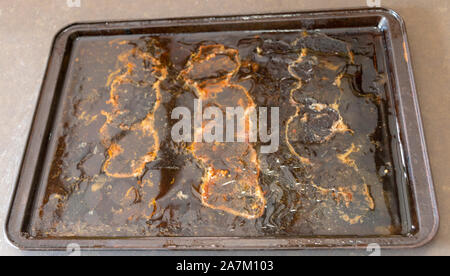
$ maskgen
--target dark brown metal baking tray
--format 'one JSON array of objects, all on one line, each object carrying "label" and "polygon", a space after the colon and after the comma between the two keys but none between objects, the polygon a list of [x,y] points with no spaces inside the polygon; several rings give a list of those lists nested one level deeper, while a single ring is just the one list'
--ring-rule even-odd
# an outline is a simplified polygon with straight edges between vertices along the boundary
[{"label": "dark brown metal baking tray", "polygon": [[[414,81],[404,21],[395,11],[377,8],[259,15],[75,24],[63,29],[55,39],[6,226],[6,234],[13,245],[26,250],[64,250],[67,245],[75,243],[86,249],[210,249],[214,250],[245,249],[359,248],[375,243],[384,248],[421,246],[433,238],[438,228],[438,215]],[[197,97],[219,106],[227,101],[249,106],[279,107],[281,124],[279,151],[272,154],[261,154],[262,143],[228,144],[176,143],[170,140],[171,110],[178,106],[188,106]],[[225,183],[225,177],[235,177]]]}]

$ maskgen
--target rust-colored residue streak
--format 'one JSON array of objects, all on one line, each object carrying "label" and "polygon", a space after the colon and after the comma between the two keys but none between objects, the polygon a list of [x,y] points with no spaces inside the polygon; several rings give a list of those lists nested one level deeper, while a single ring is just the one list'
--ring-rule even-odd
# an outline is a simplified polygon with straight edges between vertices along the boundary
[{"label": "rust-colored residue streak", "polygon": [[108,102],[112,107],[112,112],[101,111],[107,119],[100,131],[103,145],[108,149],[108,156],[103,167],[105,173],[110,177],[121,178],[138,177],[143,174],[146,164],[156,159],[160,144],[158,134],[154,127],[154,114],[160,105],[161,97],[159,83],[167,77],[167,71],[161,61],[148,52],[145,52],[138,48],[134,48],[118,56],[120,68],[109,76],[107,84],[110,90],[110,98]]},{"label": "rust-colored residue streak", "polygon": [[404,58],[407,64],[409,61],[408,55],[408,51],[407,47],[406,42],[403,42]]},{"label": "rust-colored residue streak", "polygon": [[[238,142],[234,143],[193,143],[191,150],[194,157],[202,162],[205,167],[205,172],[202,180],[201,191],[202,204],[211,208],[225,211],[234,215],[250,219],[261,217],[265,209],[266,201],[259,183],[260,170],[256,152],[252,145],[247,142]],[[180,75],[190,87],[192,87],[205,106],[217,106],[223,111],[228,107],[241,106],[245,111],[245,121],[249,123],[249,111],[255,107],[255,103],[245,88],[232,82],[232,77],[239,69],[241,65],[238,51],[221,45],[211,45],[207,46],[201,46],[197,53],[192,56],[185,69]],[[245,133],[237,135],[245,135],[244,140],[248,142],[248,136],[250,125],[246,122]],[[204,125],[202,130],[205,131],[208,126]]]}]

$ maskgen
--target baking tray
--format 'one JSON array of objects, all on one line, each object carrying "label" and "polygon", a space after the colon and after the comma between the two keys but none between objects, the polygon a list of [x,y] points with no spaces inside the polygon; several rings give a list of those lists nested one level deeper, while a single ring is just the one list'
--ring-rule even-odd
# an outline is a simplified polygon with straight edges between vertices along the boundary
[{"label": "baking tray", "polygon": [[[65,250],[69,244],[78,244],[83,249],[190,249],[209,249],[213,250],[238,249],[362,248],[374,243],[384,248],[406,248],[422,246],[433,238],[438,228],[438,215],[415,87],[404,21],[396,12],[386,9],[377,8],[240,16],[190,18],[124,22],[89,23],[75,24],[62,30],[55,39],[18,180],[6,226],[7,238],[18,248],[28,250]],[[111,61],[107,51],[97,45],[124,45],[123,41],[146,37],[166,39],[175,36],[207,41],[246,36],[256,38],[265,37],[269,40],[281,34],[303,36],[324,34],[330,37],[349,38],[348,43],[357,43],[358,37],[371,37],[372,47],[359,48],[360,55],[374,50],[372,59],[379,73],[374,80],[378,87],[364,87],[360,89],[381,91],[385,117],[380,138],[390,150],[390,166],[377,166],[387,180],[381,183],[385,202],[392,216],[391,223],[377,228],[377,219],[369,220],[370,230],[353,224],[364,224],[359,215],[352,220],[347,216],[340,216],[350,223],[338,231],[333,228],[324,229],[325,224],[312,230],[299,223],[290,228],[291,233],[267,232],[263,235],[252,234],[243,228],[233,234],[229,230],[197,234],[189,232],[187,228],[178,229],[180,235],[174,235],[173,229],[164,228],[168,233],[131,235],[126,232],[108,230],[98,231],[82,226],[76,231],[66,225],[43,235],[42,225],[53,219],[58,211],[48,211],[42,203],[53,200],[59,204],[58,187],[50,184],[49,174],[56,165],[53,155],[57,157],[64,116],[68,114],[64,104],[74,91],[81,92],[83,87],[71,78],[84,68],[79,62],[80,41],[96,46],[91,48],[95,54],[84,60],[90,64]],[[176,167],[170,156],[164,156],[157,170],[164,170],[164,175],[170,175]],[[342,156],[349,166],[356,166],[348,156],[345,151]],[[246,225],[242,218],[235,218],[230,224],[236,224]],[[364,58],[356,63],[350,55],[353,65],[364,67]],[[332,193],[337,202],[348,199],[344,196],[340,198]],[[287,173],[286,184],[292,179],[292,173]],[[272,53],[277,54],[277,44],[272,47]],[[357,66],[350,66],[349,70],[358,71]],[[370,207],[372,202],[366,212],[380,209]],[[95,44],[98,39],[109,43]],[[111,63],[109,77],[115,67]],[[310,43],[310,48],[319,47],[314,43]],[[180,200],[186,195],[176,194]],[[372,187],[370,192],[375,193],[376,187]],[[113,60],[117,63],[118,52]]]}]

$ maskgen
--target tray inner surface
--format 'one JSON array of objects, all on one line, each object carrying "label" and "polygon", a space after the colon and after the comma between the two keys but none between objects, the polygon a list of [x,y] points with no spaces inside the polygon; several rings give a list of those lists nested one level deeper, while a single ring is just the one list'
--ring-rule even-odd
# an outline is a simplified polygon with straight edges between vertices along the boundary
[{"label": "tray inner surface", "polygon": [[[384,34],[375,28],[302,30],[296,28],[287,30],[169,33],[116,36],[97,35],[79,36],[72,41],[63,90],[55,103],[57,108],[52,125],[52,132],[38,180],[38,190],[26,228],[30,236],[35,238],[176,236],[193,237],[220,236],[253,237],[349,236],[384,236],[404,234],[406,230],[397,189],[407,181],[400,157],[398,136],[390,89]],[[261,154],[262,143],[177,143],[171,140],[171,129],[178,121],[170,118],[174,107],[188,107],[194,115],[194,99],[202,99],[205,106],[232,107],[279,107],[279,149],[275,153]]]}]

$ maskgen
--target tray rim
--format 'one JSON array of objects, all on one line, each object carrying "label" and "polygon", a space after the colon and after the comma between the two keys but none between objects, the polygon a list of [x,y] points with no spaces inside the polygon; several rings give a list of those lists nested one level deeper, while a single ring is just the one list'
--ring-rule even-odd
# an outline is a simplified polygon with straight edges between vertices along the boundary
[{"label": "tray rim", "polygon": [[[304,249],[349,249],[364,248],[374,243],[384,249],[421,247],[431,241],[437,233],[439,226],[439,217],[427,151],[409,50],[405,23],[402,17],[392,9],[384,8],[356,8],[346,9],[291,12],[264,14],[220,16],[210,16],[145,20],[97,22],[87,22],[70,24],[57,33],[53,42],[45,75],[40,92],[23,158],[4,227],[6,239],[13,246],[22,250],[65,250],[68,244],[78,244],[84,250],[110,250],[114,249],[129,250],[268,250],[289,249],[293,250]],[[43,112],[44,106],[51,106],[65,50],[71,36],[92,26],[101,26],[102,30],[122,28],[138,28],[198,23],[216,23],[237,20],[241,22],[252,22],[258,20],[328,15],[344,17],[356,17],[363,15],[377,15],[388,20],[390,28],[385,34],[390,36],[394,27],[402,36],[390,37],[393,49],[394,71],[399,79],[395,81],[401,102],[409,101],[408,109],[412,107],[414,112],[406,115],[412,125],[407,125],[403,119],[402,132],[415,132],[414,141],[409,141],[411,137],[406,134],[407,153],[411,153],[411,143],[418,142],[414,151],[414,161],[408,171],[421,171],[424,175],[411,175],[411,191],[415,198],[426,198],[418,202],[414,202],[420,226],[418,231],[410,236],[362,237],[324,237],[272,238],[268,237],[258,238],[232,237],[153,237],[131,238],[84,238],[32,239],[22,233],[22,226],[28,202],[33,195],[32,190],[33,182],[23,180],[26,175],[34,174],[32,163],[36,164],[41,149],[40,145],[44,138],[42,136],[50,114]],[[398,116],[405,116],[404,112]],[[417,178],[423,182],[418,183]],[[406,107],[402,103],[401,108]]]}]

